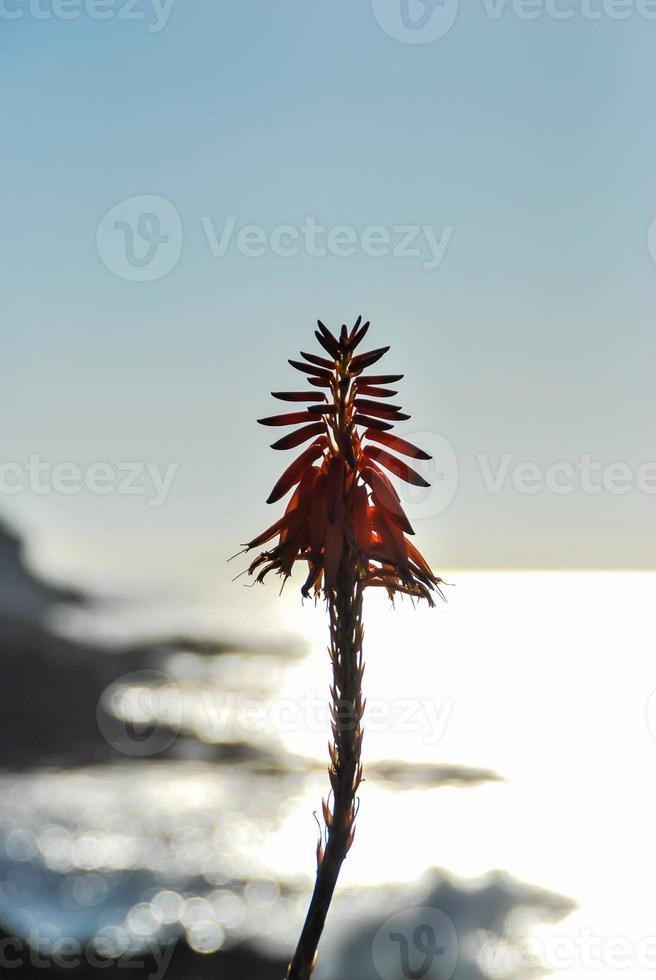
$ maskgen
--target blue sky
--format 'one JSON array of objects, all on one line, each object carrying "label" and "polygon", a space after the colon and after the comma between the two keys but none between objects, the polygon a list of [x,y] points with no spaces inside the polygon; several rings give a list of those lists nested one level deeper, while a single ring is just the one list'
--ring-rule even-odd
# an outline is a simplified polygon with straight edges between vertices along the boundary
[{"label": "blue sky", "polygon": [[[636,0],[621,21],[608,0],[599,19],[591,20],[580,0],[559,0],[572,19],[555,20],[551,1],[530,21],[508,2],[497,20],[483,1],[463,3],[451,31],[434,42],[406,44],[394,38],[401,1],[229,5],[205,0],[176,0],[160,30],[151,0],[126,8],[124,0],[107,0],[105,21],[69,2],[76,19],[63,20],[45,0],[5,0],[0,17],[4,194],[2,208],[3,461],[20,464],[33,453],[53,465],[140,462],[176,466],[176,477],[163,506],[149,507],[145,495],[110,493],[3,493],[1,511],[35,534],[35,557],[60,574],[118,581],[169,581],[231,594],[223,557],[272,517],[264,502],[282,462],[255,421],[272,408],[268,393],[292,382],[286,359],[310,344],[316,317],[337,325],[362,313],[373,320],[372,342],[392,345],[387,367],[406,372],[401,401],[413,416],[404,431],[434,434],[434,445],[452,447],[447,495],[418,511],[417,534],[437,567],[655,567],[654,497],[636,485],[638,469],[656,458],[653,319],[656,267],[646,242],[656,212],[655,23]],[[143,197],[165,199],[180,219],[181,241],[168,275],[135,282],[112,269],[111,250],[127,240],[118,229],[112,244],[97,231],[108,211],[130,223]],[[269,236],[282,226],[298,231],[309,218],[328,229],[346,225],[351,255],[276,255]],[[549,467],[578,464],[586,454],[602,468],[619,462],[630,468],[629,491],[586,492],[576,474],[570,493],[549,490]],[[206,228],[220,234],[228,218],[262,229],[264,254],[255,258],[232,242],[223,256],[212,255]],[[419,255],[394,255],[402,227],[430,228],[448,244],[435,269],[420,230],[412,243]],[[537,492],[527,494],[512,482],[516,467],[529,462],[543,474]],[[376,225],[390,239],[386,255],[365,254],[361,239]],[[409,0],[413,17],[425,12],[418,0]],[[500,474],[496,493],[484,474]]]}]

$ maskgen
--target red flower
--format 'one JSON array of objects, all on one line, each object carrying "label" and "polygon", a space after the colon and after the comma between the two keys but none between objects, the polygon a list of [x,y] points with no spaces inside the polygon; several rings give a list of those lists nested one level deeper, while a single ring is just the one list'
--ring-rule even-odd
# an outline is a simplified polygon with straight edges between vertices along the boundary
[{"label": "red flower", "polygon": [[390,348],[386,347],[354,355],[370,326],[359,317],[350,333],[344,325],[338,340],[320,320],[315,336],[328,357],[302,352],[303,362],[290,360],[290,365],[305,374],[314,390],[272,393],[280,400],[299,404],[296,411],[259,420],[261,424],[271,426],[301,426],[272,444],[273,449],[285,450],[311,442],[280,477],[266,502],[274,503],[295,487],[283,516],[244,547],[248,552],[277,538],[277,544],[260,554],[247,569],[260,582],[273,570],[287,580],[296,561],[307,562],[308,574],[302,589],[303,596],[334,591],[342,562],[348,562],[363,585],[385,587],[392,598],[397,591],[433,602],[433,590],[441,595],[439,579],[407,536],[414,534],[396,491],[384,470],[415,486],[429,486],[422,476],[388,450],[424,461],[432,457],[410,443],[390,433],[394,421],[409,419],[397,406],[385,401],[398,393],[384,386],[400,381],[403,375],[364,375]]}]

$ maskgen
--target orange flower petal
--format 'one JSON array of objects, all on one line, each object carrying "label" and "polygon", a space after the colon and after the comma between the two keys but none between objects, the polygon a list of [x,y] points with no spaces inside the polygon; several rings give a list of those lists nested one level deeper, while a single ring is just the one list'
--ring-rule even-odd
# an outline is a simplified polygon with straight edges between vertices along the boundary
[{"label": "orange flower petal", "polygon": [[291,366],[298,370],[302,373],[307,375],[311,375],[329,380],[331,377],[331,372],[327,369],[289,359],[288,362]]},{"label": "orange flower petal", "polygon": [[398,494],[388,479],[381,473],[370,467],[364,467],[361,472],[363,480],[371,487],[374,504],[383,506],[398,527],[407,533],[413,535],[414,531],[402,507]]},{"label": "orange flower petal", "polygon": [[274,398],[284,401],[291,402],[302,402],[306,401],[311,402],[319,402],[323,400],[323,395],[318,392],[273,392],[271,393]]},{"label": "orange flower petal", "polygon": [[319,330],[315,331],[315,336],[320,345],[324,348],[325,351],[335,358],[340,356],[339,346],[335,340],[335,346],[323,336]]},{"label": "orange flower petal", "polygon": [[390,347],[386,346],[355,357],[351,362],[349,368],[352,373],[358,372],[370,366],[375,363],[389,351]]},{"label": "orange flower petal", "polygon": [[368,431],[364,433],[368,439],[385,445],[404,455],[421,460],[429,460],[433,458],[430,455],[407,441],[395,435],[373,431]]},{"label": "orange flower petal", "polygon": [[364,338],[368,331],[370,326],[369,320],[360,327],[361,317],[359,317],[355,324],[350,337],[349,344],[350,349],[353,350],[357,347]]},{"label": "orange flower petal", "polygon": [[358,397],[355,402],[356,406],[366,412],[370,412],[370,414],[375,414],[373,410],[380,409],[384,411],[400,412],[403,406],[386,403],[383,403],[365,398]]},{"label": "orange flower petal", "polygon": [[249,550],[250,550],[265,543],[278,534],[283,527],[288,519],[288,515],[285,514],[266,530],[251,541],[243,546]]},{"label": "orange flower petal", "polygon": [[392,429],[393,425],[387,422],[357,413],[353,417],[354,424],[363,426],[368,429],[374,429],[382,431]]},{"label": "orange flower petal", "polygon": [[354,403],[356,410],[372,416],[399,421],[408,420],[410,416],[401,412],[400,406],[392,405],[388,405],[364,399],[357,398]]},{"label": "orange flower petal", "polygon": [[330,589],[335,587],[344,544],[344,538],[343,519],[335,524],[328,523],[326,527],[324,562],[324,575],[326,588]]},{"label": "orange flower petal", "polygon": [[322,478],[318,480],[314,491],[311,506],[309,522],[309,541],[313,558],[319,562],[324,542],[327,523],[327,503],[325,473]]},{"label": "orange flower petal", "polygon": [[340,347],[337,339],[321,320],[317,320],[317,324],[321,335],[324,339],[327,346],[332,349],[330,351],[332,356],[336,358],[340,356]]},{"label": "orange flower petal", "polygon": [[383,548],[389,555],[395,565],[401,569],[409,571],[406,542],[402,532],[387,515],[384,508],[374,508],[373,523],[380,534]]},{"label": "orange flower petal", "polygon": [[357,379],[357,384],[365,384],[372,385],[381,384],[383,385],[396,383],[404,378],[403,373],[398,375],[380,375],[376,376],[368,375],[360,375]]},{"label": "orange flower petal", "polygon": [[313,415],[332,415],[336,413],[338,408],[333,404],[324,404],[322,405],[313,405],[308,407],[308,411]]},{"label": "orange flower petal", "polygon": [[328,444],[327,438],[322,436],[302,453],[285,471],[277,482],[268,498],[267,503],[271,504],[282,498],[292,486],[299,482],[306,468],[322,455]]},{"label": "orange flower petal", "polygon": [[370,511],[367,492],[364,486],[356,484],[351,491],[351,520],[355,545],[364,555],[368,555],[372,540],[372,532]]},{"label": "orange flower petal", "polygon": [[335,362],[319,356],[301,351],[301,356],[313,365],[323,367],[332,372],[335,367]]},{"label": "orange flower petal", "polygon": [[360,383],[356,381],[356,388],[358,395],[364,395],[376,398],[384,398],[393,397],[398,394],[398,391]]},{"label": "orange flower petal", "polygon": [[326,491],[329,508],[329,520],[333,523],[342,519],[344,512],[344,477],[345,473],[344,460],[341,456],[335,456],[330,461],[326,478]]},{"label": "orange flower petal", "polygon": [[278,450],[283,450],[297,447],[311,438],[325,431],[325,422],[315,422],[315,423],[305,426],[283,437],[271,445],[271,448]]},{"label": "orange flower petal", "polygon": [[363,451],[366,456],[375,460],[391,472],[408,483],[422,487],[429,487],[430,485],[422,476],[402,461],[393,456],[377,446],[366,446]]},{"label": "orange flower petal", "polygon": [[267,426],[282,426],[306,422],[312,418],[306,412],[289,413],[257,420],[259,424]]}]

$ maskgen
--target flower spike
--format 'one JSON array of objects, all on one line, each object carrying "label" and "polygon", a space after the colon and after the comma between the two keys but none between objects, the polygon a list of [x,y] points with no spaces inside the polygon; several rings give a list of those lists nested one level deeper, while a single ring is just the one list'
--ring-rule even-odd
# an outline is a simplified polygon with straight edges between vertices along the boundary
[{"label": "flower spike", "polygon": [[[307,574],[303,594],[330,592],[347,551],[362,587],[385,585],[391,598],[397,592],[432,601],[435,593],[440,594],[441,582],[405,536],[414,534],[397,493],[384,471],[415,486],[428,487],[427,480],[392,452],[418,460],[430,459],[429,455],[407,441],[390,433],[394,423],[408,418],[399,405],[375,399],[392,397],[397,392],[376,387],[400,380],[404,375],[362,375],[362,371],[382,358],[390,348],[383,347],[354,355],[354,351],[366,335],[370,325],[359,317],[350,331],[344,326],[337,336],[320,320],[315,334],[327,357],[301,351],[304,361],[289,360],[290,366],[303,373],[314,390],[273,393],[277,399],[298,403],[298,411],[258,420],[265,426],[299,426],[271,445],[276,450],[292,449],[311,439],[315,440],[287,469],[275,486],[267,502],[274,503],[296,486],[286,514],[290,517],[280,525],[278,545],[254,559],[248,571],[262,581],[270,571],[287,578],[297,561],[307,565]],[[261,536],[244,546],[249,550],[261,545]]]}]

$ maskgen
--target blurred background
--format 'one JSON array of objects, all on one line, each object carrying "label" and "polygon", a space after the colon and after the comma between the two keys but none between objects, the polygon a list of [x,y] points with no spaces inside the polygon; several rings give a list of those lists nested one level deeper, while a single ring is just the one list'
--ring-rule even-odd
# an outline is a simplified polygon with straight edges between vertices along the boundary
[{"label": "blurred background", "polygon": [[656,12],[649,0],[444,0],[232,6],[201,0],[1,0],[2,151],[1,328],[6,368],[0,395],[3,425],[0,475],[0,975],[280,978],[297,937],[311,891],[321,798],[326,792],[329,670],[325,610],[301,599],[297,582],[245,589],[244,559],[225,560],[276,517],[264,502],[283,464],[255,419],[271,413],[270,391],[296,386],[286,359],[311,346],[316,317],[335,327],[361,314],[372,320],[372,346],[392,344],[381,370],[406,373],[398,397],[412,418],[398,430],[432,452],[429,492],[399,487],[421,549],[449,584],[446,603],[433,610],[367,597],[365,763],[357,841],[346,863],[317,968],[317,980],[432,980],[607,975],[643,978],[656,968],[653,769],[656,761],[656,669],[652,638],[656,480],[653,305],[656,282],[656,134],[652,125]]}]

